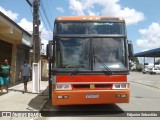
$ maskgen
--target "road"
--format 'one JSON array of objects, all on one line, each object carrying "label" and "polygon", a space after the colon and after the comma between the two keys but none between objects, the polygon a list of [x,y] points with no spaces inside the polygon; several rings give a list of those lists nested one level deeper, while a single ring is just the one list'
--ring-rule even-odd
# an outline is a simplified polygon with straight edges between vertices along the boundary
[{"label": "road", "polygon": [[[144,111],[149,111],[149,113],[154,113],[154,111],[160,111],[160,103],[159,105],[160,99],[160,89],[149,86],[143,85],[133,81],[133,77],[136,77],[136,79],[146,80],[148,79],[144,74],[144,77],[142,77],[141,73],[135,73],[128,76],[129,81],[131,84],[131,94],[130,101],[128,104],[124,104],[98,105],[84,105],[76,106],[78,105],[66,106],[60,106],[58,107],[52,106],[51,101],[48,101],[44,107],[43,111],[44,110],[51,111],[53,112],[48,115],[57,116],[66,117],[66,116],[70,118],[76,117],[78,120],[80,117],[84,117],[83,119],[85,119],[85,117],[94,117],[92,118],[99,117],[100,117],[99,120],[103,118],[104,117],[109,117],[110,120],[113,117],[120,117],[117,119],[121,119],[124,118],[120,116],[126,116],[127,113],[130,113],[130,111],[136,111],[139,113],[138,111],[141,111],[140,114],[144,113]],[[159,79],[159,78],[158,74],[156,78]],[[155,117],[154,119],[160,119]],[[148,120],[151,118],[149,117],[148,117]],[[108,111],[112,111],[113,112],[108,112]]]}]

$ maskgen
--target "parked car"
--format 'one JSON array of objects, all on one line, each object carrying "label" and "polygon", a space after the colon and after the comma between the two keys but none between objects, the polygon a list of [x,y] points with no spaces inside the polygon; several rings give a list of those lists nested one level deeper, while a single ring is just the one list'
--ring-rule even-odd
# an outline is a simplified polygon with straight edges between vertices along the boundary
[{"label": "parked car", "polygon": [[143,71],[142,69],[143,74],[150,73],[151,73],[153,68],[143,68]]},{"label": "parked car", "polygon": [[151,70],[150,74],[160,74],[160,68],[156,67],[158,68],[152,68],[152,72]]}]

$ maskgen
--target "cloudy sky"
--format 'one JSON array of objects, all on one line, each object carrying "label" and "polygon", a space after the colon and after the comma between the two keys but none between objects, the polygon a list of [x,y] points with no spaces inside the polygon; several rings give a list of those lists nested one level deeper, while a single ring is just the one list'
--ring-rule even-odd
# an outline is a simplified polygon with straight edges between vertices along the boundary
[{"label": "cloudy sky", "polygon": [[[40,6],[40,14],[41,24],[40,28],[41,32],[41,37],[43,41],[45,44],[50,40],[52,39],[53,24],[55,17],[59,16],[82,15],[94,15],[115,16],[124,17],[126,21],[127,25],[127,29],[128,39],[132,41],[134,46],[134,51],[135,53],[151,49],[160,47],[160,15],[158,11],[159,11],[160,0],[145,0],[147,1],[141,0],[39,0],[41,1]],[[26,0],[0,0],[0,11],[4,13],[18,24],[27,31],[32,32],[32,8],[27,4]],[[34,0],[30,0],[31,4]]]}]

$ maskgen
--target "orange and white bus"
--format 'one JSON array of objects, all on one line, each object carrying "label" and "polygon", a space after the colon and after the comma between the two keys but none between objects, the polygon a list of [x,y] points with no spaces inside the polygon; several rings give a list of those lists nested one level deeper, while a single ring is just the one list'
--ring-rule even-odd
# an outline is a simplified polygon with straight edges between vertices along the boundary
[{"label": "orange and white bus", "polygon": [[132,53],[132,49],[128,49],[132,45],[128,43],[125,25],[125,19],[116,17],[92,16],[66,16],[64,17],[56,17],[54,25],[54,32],[52,44],[48,45],[48,55],[50,59],[52,66],[50,70],[51,78],[52,89],[49,90],[52,91],[52,105],[67,105],[90,104],[103,104],[124,103],[128,103],[130,96],[130,85],[127,81],[127,75],[129,72],[128,58]]}]

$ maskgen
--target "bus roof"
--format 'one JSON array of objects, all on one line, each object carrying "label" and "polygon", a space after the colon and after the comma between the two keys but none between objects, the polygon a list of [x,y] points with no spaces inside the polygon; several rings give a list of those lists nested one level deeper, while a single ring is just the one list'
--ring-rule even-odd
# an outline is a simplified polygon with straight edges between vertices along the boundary
[{"label": "bus roof", "polygon": [[57,16],[56,21],[78,21],[83,20],[81,21],[85,20],[89,21],[90,20],[111,20],[124,21],[124,18],[120,17],[116,17],[102,16],[60,16],[62,17],[58,17]]}]

